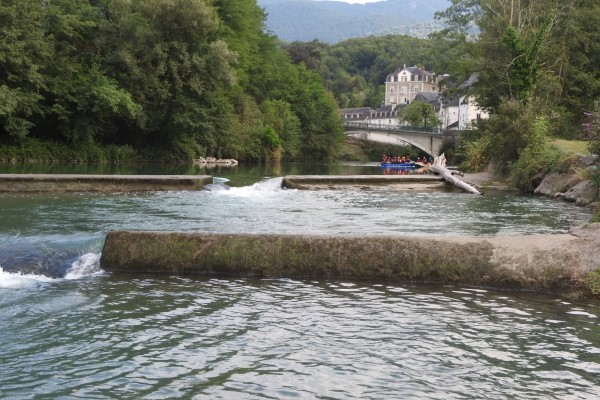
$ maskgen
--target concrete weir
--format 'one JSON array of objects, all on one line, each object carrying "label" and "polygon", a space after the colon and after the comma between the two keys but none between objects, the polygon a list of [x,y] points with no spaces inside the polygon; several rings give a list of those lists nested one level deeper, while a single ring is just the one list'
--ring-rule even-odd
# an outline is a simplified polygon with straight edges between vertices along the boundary
[{"label": "concrete weir", "polygon": [[188,275],[260,277],[283,277],[299,279],[338,279],[396,282],[427,282],[550,292],[574,297],[594,294],[589,278],[599,272],[597,262],[600,250],[600,224],[593,224],[591,228],[582,228],[569,234],[479,238],[475,237],[364,237],[257,234],[215,234],[191,232],[115,231],[108,233],[100,262],[102,268],[108,272],[177,274]]},{"label": "concrete weir", "polygon": [[212,176],[178,175],[96,175],[74,174],[0,174],[0,192],[116,192],[139,191],[186,190],[198,190],[208,184],[212,183]]},{"label": "concrete weir", "polygon": [[431,175],[291,175],[283,177],[282,183],[282,187],[290,189],[310,189],[327,188],[339,186],[353,186],[369,188],[380,187],[388,187],[398,185],[402,185],[406,188],[412,188],[416,186],[426,186],[432,188],[445,186],[443,177]]}]

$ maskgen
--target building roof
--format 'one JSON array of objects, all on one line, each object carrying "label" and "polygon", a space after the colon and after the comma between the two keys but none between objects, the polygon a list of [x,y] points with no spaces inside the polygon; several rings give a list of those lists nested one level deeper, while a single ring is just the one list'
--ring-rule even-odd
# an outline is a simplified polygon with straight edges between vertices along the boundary
[{"label": "building roof", "polygon": [[418,92],[416,95],[414,100],[430,102],[435,102],[436,104],[439,100],[440,96],[439,92]]},{"label": "building roof", "polygon": [[461,89],[467,89],[469,88],[478,82],[479,78],[479,73],[472,73],[469,78],[458,87]]},{"label": "building roof", "polygon": [[394,112],[399,106],[395,104],[391,104],[389,105],[385,105],[378,108],[373,111],[377,112]]},{"label": "building roof", "polygon": [[374,110],[370,107],[362,107],[358,108],[349,108],[341,109],[340,112],[344,120],[351,121],[362,121],[368,118]]},{"label": "building roof", "polygon": [[431,72],[424,69],[422,69],[416,66],[408,67],[404,66],[402,69],[398,67],[395,72],[388,74],[385,81],[389,80],[390,75],[391,76],[396,76],[400,73],[405,70],[409,72],[413,75],[420,76],[429,76],[434,77],[436,76],[434,72]]},{"label": "building roof", "polygon": [[343,114],[362,113],[368,113],[374,110],[370,107],[361,107],[359,108],[344,108],[339,111]]}]

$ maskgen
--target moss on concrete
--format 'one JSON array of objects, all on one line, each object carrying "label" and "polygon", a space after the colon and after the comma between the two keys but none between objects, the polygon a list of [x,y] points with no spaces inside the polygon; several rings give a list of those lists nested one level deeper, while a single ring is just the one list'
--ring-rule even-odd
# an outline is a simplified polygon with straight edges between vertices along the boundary
[{"label": "moss on concrete", "polygon": [[162,273],[218,276],[275,277],[329,279],[375,280],[395,282],[434,282],[486,287],[532,290],[564,294],[576,292],[591,295],[600,287],[600,272],[588,276],[590,271],[576,252],[564,250],[575,245],[578,239],[561,237],[560,244],[541,249],[535,246],[524,246],[518,237],[507,240],[472,238],[357,237],[239,234],[235,235],[200,233],[114,231],[107,235],[101,261],[102,268],[108,271],[134,273]]}]

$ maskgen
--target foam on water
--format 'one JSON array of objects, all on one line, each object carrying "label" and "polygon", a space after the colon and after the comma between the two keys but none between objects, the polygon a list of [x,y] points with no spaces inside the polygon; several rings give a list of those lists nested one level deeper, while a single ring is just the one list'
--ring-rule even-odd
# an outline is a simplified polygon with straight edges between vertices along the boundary
[{"label": "foam on water", "polygon": [[212,181],[214,184],[219,183],[225,183],[230,181],[230,179],[221,177],[214,177],[213,176]]},{"label": "foam on water", "polygon": [[[38,274],[26,274],[19,272],[5,272],[0,265],[0,289],[16,289],[37,287],[41,284],[60,280],[62,278],[54,278]],[[79,279],[88,276],[102,275],[104,271],[100,269],[100,254],[94,253],[86,253],[77,258],[66,272],[63,279]]]},{"label": "foam on water", "polygon": [[281,186],[283,178],[279,177],[275,178],[266,178],[259,182],[253,184],[249,186],[239,187],[232,187],[228,192],[221,192],[225,194],[243,196],[254,196],[258,193],[271,193],[276,192],[283,191]]},{"label": "foam on water", "polygon": [[53,281],[54,279],[43,275],[29,274],[23,274],[19,272],[13,273],[5,272],[1,266],[0,268],[0,289],[16,289],[39,286],[42,283]]},{"label": "foam on water", "polygon": [[103,274],[103,272],[100,268],[100,254],[94,253],[86,253],[81,256],[73,262],[72,266],[68,269],[65,275],[65,279],[78,279],[86,276]]}]

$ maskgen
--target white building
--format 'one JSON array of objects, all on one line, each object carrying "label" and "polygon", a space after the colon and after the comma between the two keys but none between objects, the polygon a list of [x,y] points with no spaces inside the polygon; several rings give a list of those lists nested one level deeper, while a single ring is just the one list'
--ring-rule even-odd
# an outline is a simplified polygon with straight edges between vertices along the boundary
[{"label": "white building", "polygon": [[[475,101],[474,97],[466,94],[455,96],[450,98],[442,97],[440,101],[440,105],[438,115],[442,123],[442,129],[460,130],[471,129],[476,121],[480,119],[485,119],[489,117],[488,113],[480,108]],[[459,92],[465,92],[478,81],[478,74],[475,73],[470,76],[468,80],[463,83],[459,86]]]},{"label": "white building", "polygon": [[[458,129],[461,130],[470,129],[477,120],[489,118],[489,113],[479,107],[472,96],[464,95],[459,98],[459,110]],[[470,76],[468,80],[461,85],[461,89],[467,89],[476,83],[478,80],[479,75],[475,73]]]},{"label": "white building", "polygon": [[442,129],[458,129],[459,121],[459,106],[460,98],[456,97],[450,99],[442,99],[440,107],[438,114],[441,124]]},{"label": "white building", "polygon": [[358,122],[384,126],[395,126],[399,124],[398,117],[398,112],[404,105],[397,106],[395,105],[390,105],[384,106],[375,109],[368,107],[340,109],[340,113],[344,122]]},{"label": "white building", "polygon": [[383,126],[395,126],[399,124],[398,117],[398,110],[405,105],[386,105],[376,109],[371,112],[368,123]]},{"label": "white building", "polygon": [[390,74],[386,77],[385,88],[385,105],[390,105],[407,104],[411,102],[419,92],[438,92],[437,76],[432,72],[427,71],[417,66],[409,67],[408,68],[404,65],[403,69],[398,68],[394,73]]}]

